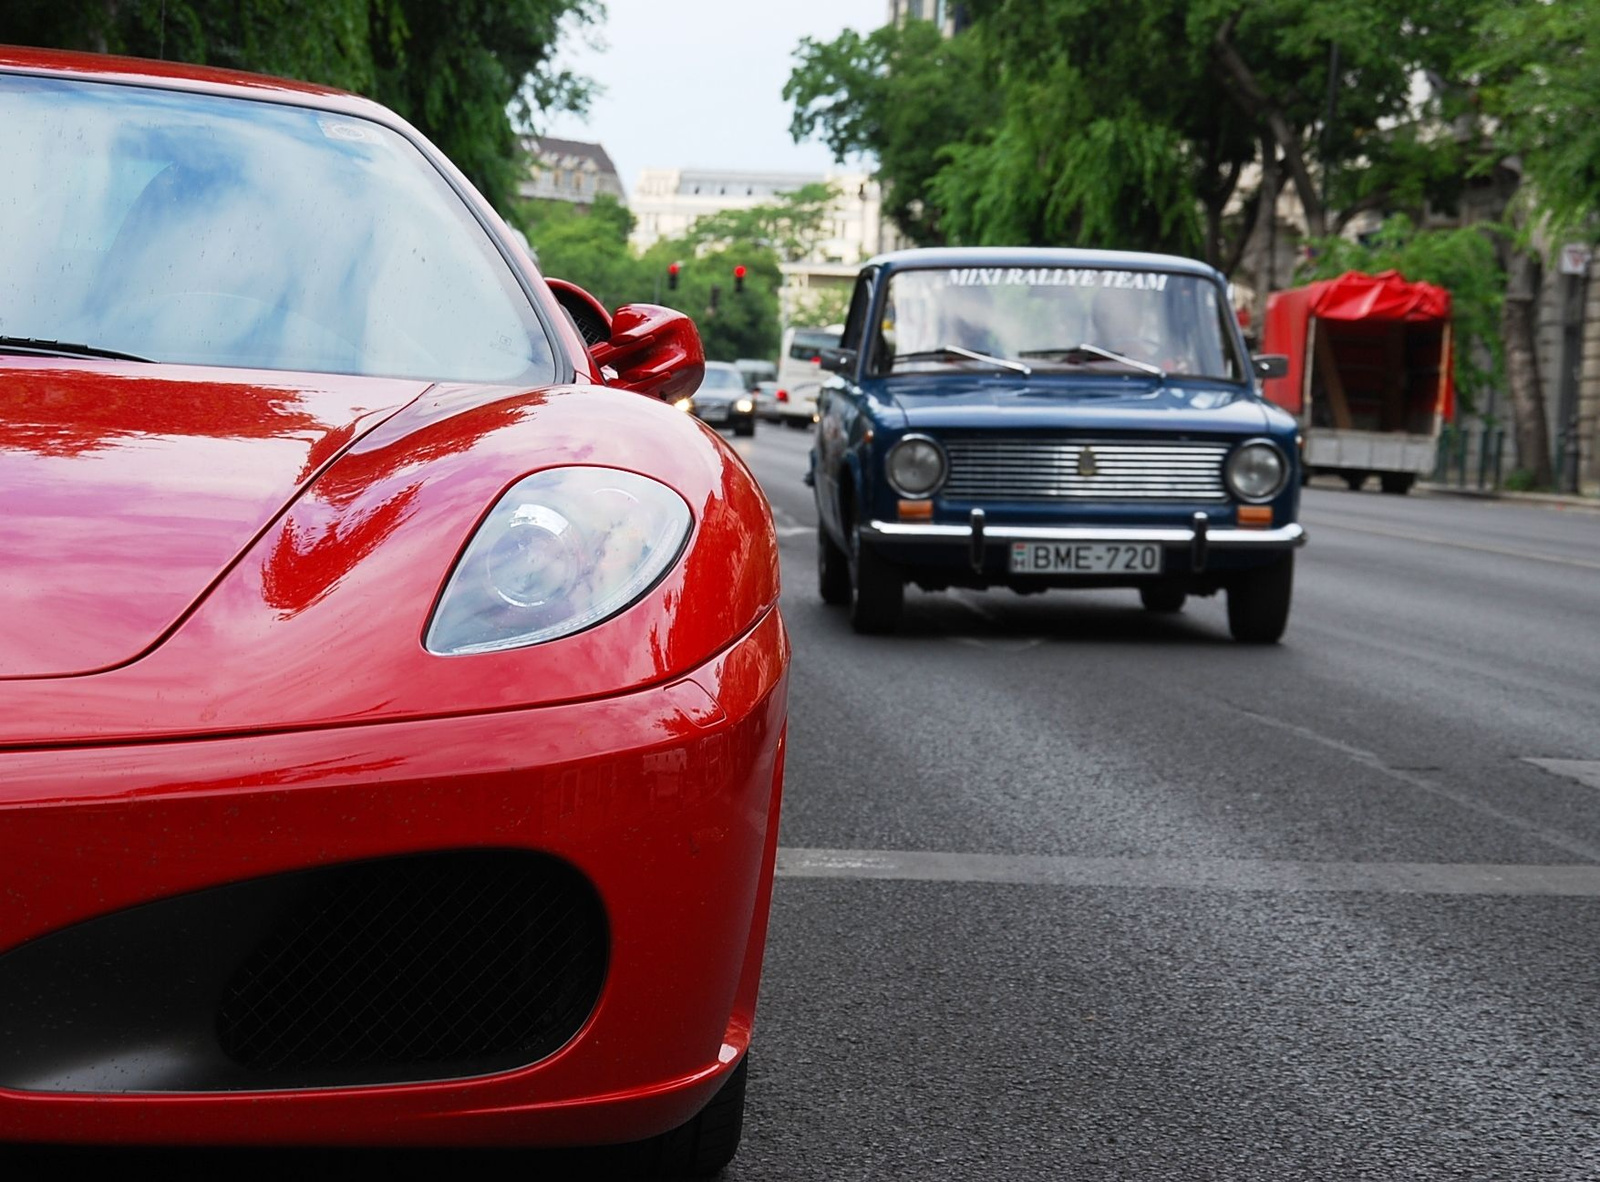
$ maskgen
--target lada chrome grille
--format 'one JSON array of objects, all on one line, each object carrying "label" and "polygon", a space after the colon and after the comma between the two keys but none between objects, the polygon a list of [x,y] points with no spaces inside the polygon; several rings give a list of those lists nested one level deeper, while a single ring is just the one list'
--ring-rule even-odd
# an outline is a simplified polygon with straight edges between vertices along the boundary
[{"label": "lada chrome grille", "polygon": [[1222,471],[1229,448],[1221,444],[1108,442],[1018,438],[945,439],[950,472],[940,495],[955,500],[1225,501],[1227,497]]}]

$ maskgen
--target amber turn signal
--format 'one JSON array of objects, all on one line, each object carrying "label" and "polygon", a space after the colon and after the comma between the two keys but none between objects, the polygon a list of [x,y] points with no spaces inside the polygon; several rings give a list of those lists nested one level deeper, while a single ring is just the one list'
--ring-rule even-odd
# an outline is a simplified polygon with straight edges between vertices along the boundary
[{"label": "amber turn signal", "polygon": [[1242,505],[1238,507],[1237,522],[1241,528],[1267,528],[1272,525],[1273,511],[1271,506],[1261,505]]},{"label": "amber turn signal", "polygon": [[933,506],[931,500],[899,500],[898,505],[898,515],[901,520],[931,520],[933,513]]}]

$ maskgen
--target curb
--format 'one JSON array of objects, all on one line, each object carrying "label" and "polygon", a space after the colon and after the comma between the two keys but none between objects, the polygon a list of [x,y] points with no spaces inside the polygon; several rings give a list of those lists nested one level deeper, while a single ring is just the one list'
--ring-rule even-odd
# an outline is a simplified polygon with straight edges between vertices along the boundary
[{"label": "curb", "polygon": [[1560,509],[1572,509],[1600,513],[1600,497],[1593,496],[1501,491],[1460,487],[1443,484],[1419,482],[1416,487],[1418,491],[1434,495],[1532,505]]}]

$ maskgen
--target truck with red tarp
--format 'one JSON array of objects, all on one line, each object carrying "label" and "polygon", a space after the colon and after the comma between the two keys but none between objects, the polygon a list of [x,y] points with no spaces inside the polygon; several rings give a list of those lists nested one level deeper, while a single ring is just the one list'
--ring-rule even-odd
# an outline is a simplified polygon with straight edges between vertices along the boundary
[{"label": "truck with red tarp", "polygon": [[1376,473],[1384,492],[1406,494],[1418,476],[1433,470],[1440,431],[1454,414],[1450,292],[1430,284],[1409,281],[1392,271],[1371,275],[1355,272],[1270,295],[1259,352],[1287,356],[1287,374],[1263,383],[1267,399],[1298,417],[1303,433],[1303,472],[1341,475],[1354,490]]}]

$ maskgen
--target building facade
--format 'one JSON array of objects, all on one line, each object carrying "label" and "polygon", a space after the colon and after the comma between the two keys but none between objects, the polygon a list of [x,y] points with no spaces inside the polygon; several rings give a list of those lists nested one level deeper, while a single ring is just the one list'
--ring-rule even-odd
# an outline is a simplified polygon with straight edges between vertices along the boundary
[{"label": "building facade", "polygon": [[583,207],[591,205],[599,194],[607,194],[625,204],[626,197],[620,177],[608,154],[600,144],[547,137],[531,137],[523,141],[530,162],[528,176],[518,187],[519,196],[525,199],[563,201]]}]

